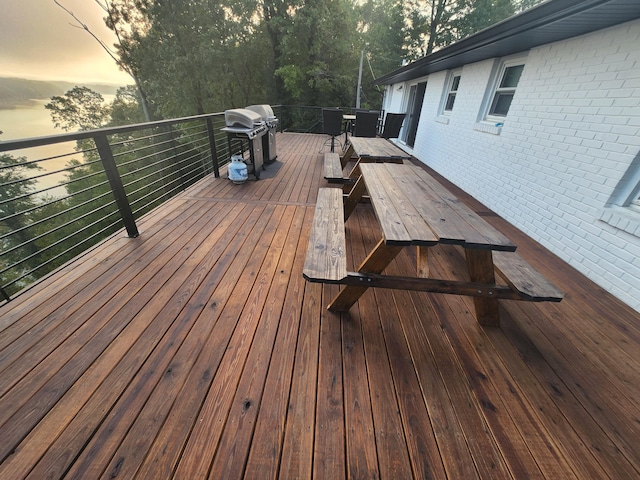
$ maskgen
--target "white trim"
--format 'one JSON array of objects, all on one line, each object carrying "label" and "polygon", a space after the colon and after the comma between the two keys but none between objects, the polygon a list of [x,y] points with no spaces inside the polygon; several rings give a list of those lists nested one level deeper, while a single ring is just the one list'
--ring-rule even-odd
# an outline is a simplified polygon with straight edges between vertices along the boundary
[{"label": "white trim", "polygon": [[[459,89],[462,75],[462,69],[457,69],[448,72],[447,78],[444,87],[440,105],[439,114],[447,116],[451,115]],[[452,97],[452,104],[450,109],[447,109],[451,95]],[[458,79],[456,89],[453,90],[456,77]]]},{"label": "white trim", "polygon": [[612,206],[614,207],[605,208],[601,213],[599,219],[613,227],[635,236],[640,237],[640,209],[636,209],[636,207],[626,207]]},{"label": "white trim", "polygon": [[502,130],[503,125],[501,122],[495,123],[491,123],[482,121],[484,122],[476,122],[473,127],[474,130],[495,135],[500,135]]},{"label": "white trim", "polygon": [[483,105],[481,115],[479,115],[479,119],[490,124],[503,123],[507,115],[496,115],[490,113],[495,101],[496,94],[505,93],[515,95],[517,89],[517,85],[513,87],[505,87],[501,88],[500,85],[508,68],[514,67],[522,65],[524,67],[526,64],[527,54],[503,59],[493,75]]}]

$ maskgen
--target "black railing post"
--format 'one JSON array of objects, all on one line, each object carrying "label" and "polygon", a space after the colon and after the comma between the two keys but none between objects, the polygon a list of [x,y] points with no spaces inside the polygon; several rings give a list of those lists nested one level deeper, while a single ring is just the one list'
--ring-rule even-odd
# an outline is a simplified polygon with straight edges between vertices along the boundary
[{"label": "black railing post", "polygon": [[132,210],[127,198],[121,178],[117,169],[111,148],[106,135],[95,135],[94,140],[100,156],[117,205],[129,237],[134,238],[140,236],[135,222]]},{"label": "black railing post", "polygon": [[0,292],[2,296],[5,300],[6,302],[10,302],[11,300],[11,298],[9,294],[5,291],[3,287],[0,287]]},{"label": "black railing post", "polygon": [[215,144],[215,137],[212,122],[210,117],[206,117],[206,124],[211,153],[215,179],[220,177],[218,160],[216,147]]}]

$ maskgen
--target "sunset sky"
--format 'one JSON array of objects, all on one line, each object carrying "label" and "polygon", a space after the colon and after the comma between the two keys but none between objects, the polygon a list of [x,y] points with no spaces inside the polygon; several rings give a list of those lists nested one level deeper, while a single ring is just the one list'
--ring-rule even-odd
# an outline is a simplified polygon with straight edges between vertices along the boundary
[{"label": "sunset sky", "polygon": [[[88,33],[71,25],[74,19],[51,0],[0,0],[0,76],[48,80],[62,80],[88,82],[103,82],[121,85],[132,83],[131,78],[119,69],[111,58]],[[110,47],[114,42],[116,37],[106,27],[103,22],[104,12],[94,0],[58,0],[78,17]]]}]

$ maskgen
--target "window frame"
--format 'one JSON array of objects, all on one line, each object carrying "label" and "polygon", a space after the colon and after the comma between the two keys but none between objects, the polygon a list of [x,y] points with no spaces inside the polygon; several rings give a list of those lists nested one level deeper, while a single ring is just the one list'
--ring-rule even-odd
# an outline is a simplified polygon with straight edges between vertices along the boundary
[{"label": "window frame", "polygon": [[600,220],[618,229],[635,236],[640,237],[640,152],[639,150],[634,159],[627,170],[621,178],[613,193],[607,202],[600,216]]},{"label": "window frame", "polygon": [[638,178],[640,175],[640,171],[636,170],[634,177],[628,183],[623,191],[623,195],[621,195],[621,200],[619,200],[619,204],[623,207],[628,208],[636,212],[640,212],[640,179]]},{"label": "window frame", "polygon": [[414,149],[416,136],[420,119],[427,86],[430,77],[428,76],[412,80],[404,84],[405,90],[403,101],[403,110],[407,113],[400,134],[399,141],[408,147]]},{"label": "window frame", "polygon": [[[443,115],[451,115],[453,110],[459,89],[460,84],[462,75],[462,69],[457,69],[449,72],[447,80],[445,89],[443,93],[442,105],[440,113]],[[446,109],[449,103],[449,100],[452,95],[453,102],[450,109]],[[455,90],[453,89],[455,82],[456,77],[458,80]]]},{"label": "window frame", "polygon": [[[522,74],[526,65],[527,56],[520,56],[502,60],[493,81],[492,87],[489,91],[490,95],[487,96],[486,111],[483,120],[490,122],[494,122],[502,123],[507,117],[512,103],[511,101],[506,113],[503,115],[492,113],[497,99],[498,95],[508,94],[512,94],[512,102],[515,95],[521,80]],[[522,65],[523,69],[515,86],[511,87],[500,87],[504,79],[507,69],[517,67]]]}]

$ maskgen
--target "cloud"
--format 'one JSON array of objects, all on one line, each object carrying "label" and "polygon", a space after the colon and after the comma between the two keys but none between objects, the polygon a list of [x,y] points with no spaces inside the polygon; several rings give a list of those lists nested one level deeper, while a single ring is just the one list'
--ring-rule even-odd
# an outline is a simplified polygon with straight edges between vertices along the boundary
[{"label": "cloud", "polygon": [[[130,77],[120,71],[114,62],[101,47],[87,32],[71,25],[74,20],[51,0],[0,0],[0,75],[47,79],[61,79],[73,81],[102,81],[121,84],[132,83]],[[97,36],[110,46],[114,43],[115,37],[103,23],[104,12],[94,0],[58,0],[85,23]]]}]

